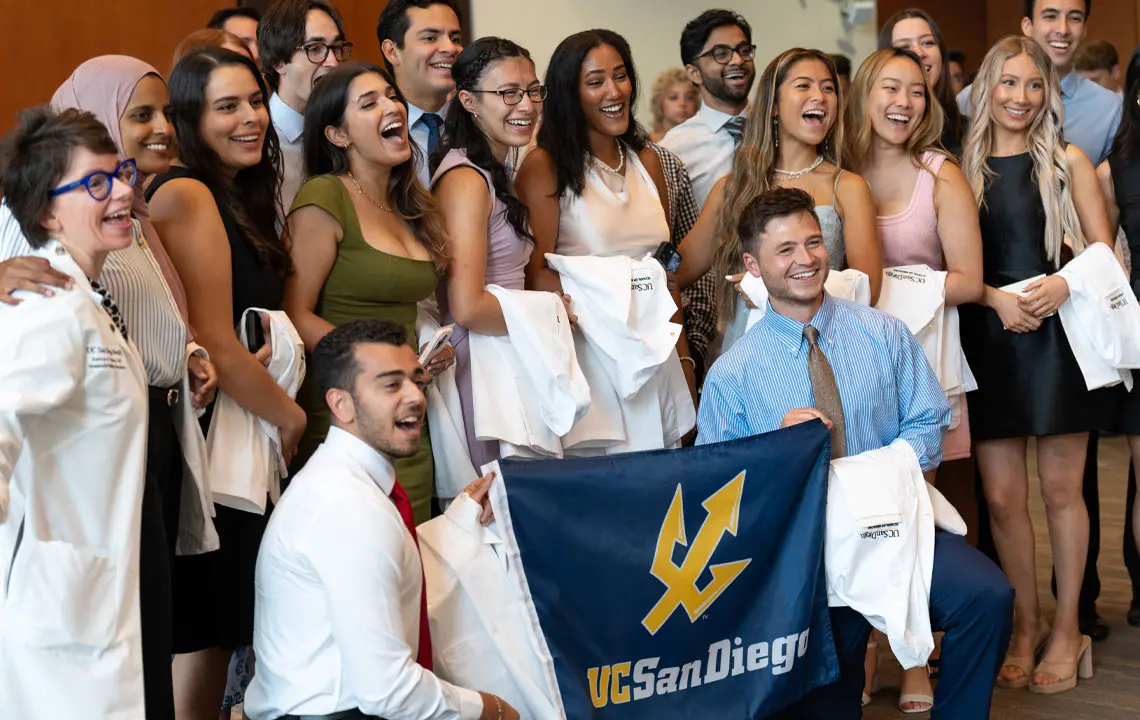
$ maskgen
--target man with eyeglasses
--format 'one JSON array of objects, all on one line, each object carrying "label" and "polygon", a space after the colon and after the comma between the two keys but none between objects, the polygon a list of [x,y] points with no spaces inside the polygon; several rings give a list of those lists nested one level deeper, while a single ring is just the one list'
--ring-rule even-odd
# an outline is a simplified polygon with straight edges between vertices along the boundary
[{"label": "man with eyeglasses", "polygon": [[333,6],[319,0],[274,0],[259,25],[257,35],[263,69],[273,92],[269,102],[270,117],[279,138],[282,157],[281,214],[278,219],[279,229],[304,179],[302,139],[305,111],[313,88],[319,79],[350,57],[353,44],[345,41],[342,18]]},{"label": "man with eyeglasses", "polygon": [[660,143],[681,159],[692,181],[695,198],[701,208],[717,180],[731,172],[733,155],[742,136],[749,93],[755,80],[754,48],[750,24],[740,15],[730,10],[707,10],[685,26],[680,39],[681,58],[688,76],[700,89],[702,106],[696,115],[672,129]]},{"label": "man with eyeglasses", "polygon": [[429,186],[428,158],[437,148],[443,121],[446,117],[449,98],[455,87],[451,72],[452,67],[462,49],[461,27],[457,8],[453,0],[389,0],[378,20],[377,35],[385,65],[393,75],[398,88],[408,104],[409,135],[419,150],[416,160],[417,175],[425,188]]}]

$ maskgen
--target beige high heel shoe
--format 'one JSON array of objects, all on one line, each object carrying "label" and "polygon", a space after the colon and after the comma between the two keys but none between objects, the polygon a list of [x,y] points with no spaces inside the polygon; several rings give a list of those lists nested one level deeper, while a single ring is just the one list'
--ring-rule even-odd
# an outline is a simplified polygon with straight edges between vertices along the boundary
[{"label": "beige high heel shoe", "polygon": [[[1029,657],[1015,656],[1007,653],[995,681],[997,687],[1008,689],[1021,689],[1029,686],[1035,669],[1036,659],[1041,653],[1051,631],[1048,626],[1039,628],[1033,656]],[[1000,670],[1007,667],[1013,667],[1019,669],[1022,673],[1021,677],[1009,679],[1002,676]]]},{"label": "beige high heel shoe", "polygon": [[1048,695],[1061,693],[1076,688],[1078,678],[1089,679],[1093,677],[1094,671],[1090,637],[1082,635],[1081,648],[1076,659],[1073,663],[1042,662],[1037,665],[1036,673],[1056,676],[1060,681],[1056,683],[1040,684],[1030,682],[1029,689],[1033,693]]}]

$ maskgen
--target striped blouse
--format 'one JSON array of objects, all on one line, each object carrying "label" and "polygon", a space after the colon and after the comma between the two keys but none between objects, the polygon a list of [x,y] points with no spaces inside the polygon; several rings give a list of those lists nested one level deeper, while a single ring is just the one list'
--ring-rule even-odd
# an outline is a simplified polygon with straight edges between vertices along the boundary
[{"label": "striped blouse", "polygon": [[[843,409],[848,454],[853,455],[887,446],[900,437],[912,446],[924,471],[936,467],[941,460],[943,435],[950,423],[950,408],[940,384],[914,337],[898,319],[877,310],[827,296],[811,323],[819,331],[820,345],[832,368]],[[697,445],[740,438],[777,430],[788,410],[814,406],[807,356],[808,343],[803,334],[804,324],[776,313],[770,306],[762,319],[713,364],[706,378],[699,412]]]},{"label": "striped blouse", "polygon": [[[109,254],[103,268],[101,281],[123,314],[129,335],[136,344],[145,365],[149,385],[159,387],[177,386],[186,371],[187,329],[172,294],[144,237],[139,222],[133,221],[134,242],[127,247]],[[0,262],[31,254],[33,250],[6,204],[0,204]]]}]

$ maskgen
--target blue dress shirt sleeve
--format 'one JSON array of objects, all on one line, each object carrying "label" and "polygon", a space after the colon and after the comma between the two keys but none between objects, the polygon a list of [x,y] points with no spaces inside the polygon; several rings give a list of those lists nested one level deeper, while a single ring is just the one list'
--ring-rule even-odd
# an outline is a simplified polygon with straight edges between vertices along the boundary
[{"label": "blue dress shirt sleeve", "polygon": [[936,468],[941,461],[943,439],[951,420],[951,410],[945,394],[938,379],[913,335],[900,324],[896,331],[899,340],[895,366],[898,395],[899,438],[906,440],[915,451],[923,471]]}]

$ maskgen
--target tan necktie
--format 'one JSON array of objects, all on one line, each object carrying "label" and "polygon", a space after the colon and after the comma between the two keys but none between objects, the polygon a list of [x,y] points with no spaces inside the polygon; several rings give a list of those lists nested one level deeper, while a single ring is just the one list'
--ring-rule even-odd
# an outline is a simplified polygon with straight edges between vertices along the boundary
[{"label": "tan necktie", "polygon": [[811,384],[815,401],[815,407],[832,421],[831,436],[831,458],[834,459],[846,456],[845,422],[841,402],[834,375],[830,363],[818,345],[819,331],[813,325],[806,325],[803,332],[809,343],[808,363]]}]

